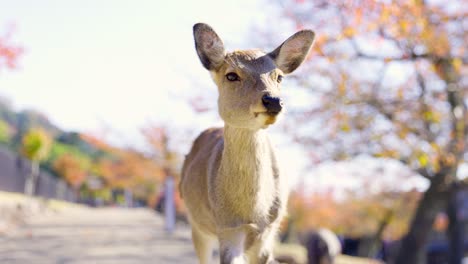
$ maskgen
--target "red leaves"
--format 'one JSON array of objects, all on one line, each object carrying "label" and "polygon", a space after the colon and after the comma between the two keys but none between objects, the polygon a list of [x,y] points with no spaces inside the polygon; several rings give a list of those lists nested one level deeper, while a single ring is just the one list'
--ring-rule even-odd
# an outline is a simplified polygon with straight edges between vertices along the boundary
[{"label": "red leaves", "polygon": [[5,67],[9,69],[13,69],[17,67],[17,61],[19,57],[23,52],[23,48],[11,42],[12,28],[13,27],[11,27],[4,36],[0,36],[0,69],[4,68]]}]

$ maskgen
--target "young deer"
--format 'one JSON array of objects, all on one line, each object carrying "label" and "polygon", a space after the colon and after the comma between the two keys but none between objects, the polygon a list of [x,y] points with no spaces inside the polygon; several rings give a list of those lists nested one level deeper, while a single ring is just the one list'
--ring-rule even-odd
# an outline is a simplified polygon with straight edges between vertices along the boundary
[{"label": "young deer", "polygon": [[274,263],[272,252],[275,236],[281,220],[285,213],[288,196],[288,185],[280,172],[273,147],[264,129],[275,122],[284,109],[280,94],[280,85],[283,75],[293,72],[305,59],[313,43],[314,33],[309,30],[299,31],[270,53],[265,53],[259,50],[245,50],[226,53],[222,41],[209,25],[200,23],[193,26],[196,50],[203,65],[210,72],[219,90],[218,107],[219,113],[225,124],[224,128],[214,128],[204,131],[195,141],[184,162],[180,190],[188,210],[194,244],[200,263],[209,263],[217,239],[219,243],[221,263]]}]

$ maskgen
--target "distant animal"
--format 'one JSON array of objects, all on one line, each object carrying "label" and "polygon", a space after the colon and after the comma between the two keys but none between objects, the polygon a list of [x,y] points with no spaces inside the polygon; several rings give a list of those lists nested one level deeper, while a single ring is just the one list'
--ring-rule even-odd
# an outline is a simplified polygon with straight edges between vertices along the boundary
[{"label": "distant animal", "polygon": [[304,243],[307,249],[308,260],[308,264],[333,264],[335,259],[337,255],[341,253],[341,244],[338,238],[331,230],[323,228],[318,229],[318,230],[311,232],[306,235]]},{"label": "distant animal", "polygon": [[307,30],[298,31],[270,53],[259,50],[247,50],[226,52],[222,41],[212,28],[206,24],[200,23],[193,26],[196,51],[203,66],[210,72],[219,92],[218,103],[219,113],[224,122],[224,128],[212,128],[205,131],[198,136],[184,162],[180,186],[180,191],[186,205],[191,226],[194,246],[200,263],[207,263],[211,262],[214,246],[219,242],[220,263],[275,263],[272,250],[276,234],[281,220],[285,213],[288,196],[288,185],[284,176],[280,171],[275,151],[264,129],[275,123],[284,110],[283,100],[280,96],[280,87],[283,76],[296,70],[306,58],[313,44],[314,32]]}]

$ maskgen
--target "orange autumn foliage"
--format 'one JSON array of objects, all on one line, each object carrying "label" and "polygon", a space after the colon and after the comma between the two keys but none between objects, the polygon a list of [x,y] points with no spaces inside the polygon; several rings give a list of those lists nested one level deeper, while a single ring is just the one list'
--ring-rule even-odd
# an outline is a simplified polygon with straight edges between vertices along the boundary
[{"label": "orange autumn foliage", "polygon": [[150,204],[154,204],[154,201],[161,191],[163,182],[166,174],[164,166],[161,162],[150,155],[137,150],[120,148],[111,145],[101,138],[91,135],[82,135],[81,138],[93,146],[106,153],[106,154],[95,161],[91,169],[92,173],[101,177],[104,181],[106,188],[127,189],[132,190],[134,196],[141,199],[145,200]]},{"label": "orange autumn foliage", "polygon": [[344,199],[336,199],[332,192],[308,194],[300,191],[296,191],[291,194],[289,208],[292,223],[298,231],[302,232],[323,227],[328,228],[339,234],[354,237],[361,237],[365,235],[372,235],[378,230],[379,226],[388,214],[388,212],[392,212],[389,224],[386,227],[383,236],[386,239],[399,239],[407,230],[411,215],[407,213],[413,210],[420,196],[419,192],[413,191],[405,193],[396,193],[386,192],[370,195],[361,196],[354,193],[348,193]]},{"label": "orange autumn foliage", "polygon": [[83,183],[87,176],[87,173],[85,169],[83,164],[77,158],[70,154],[64,154],[54,161],[53,166],[54,170],[66,180],[73,188],[77,188]]}]

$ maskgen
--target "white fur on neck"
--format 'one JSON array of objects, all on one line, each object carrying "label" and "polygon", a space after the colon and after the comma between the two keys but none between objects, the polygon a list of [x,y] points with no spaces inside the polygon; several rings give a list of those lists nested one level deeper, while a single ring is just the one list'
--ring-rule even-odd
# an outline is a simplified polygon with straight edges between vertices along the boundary
[{"label": "white fur on neck", "polygon": [[225,197],[224,198],[243,206],[238,207],[240,214],[248,221],[261,216],[266,216],[274,200],[277,193],[275,190],[275,181],[272,162],[270,142],[265,130],[253,130],[240,128],[236,128],[226,125],[224,131],[224,148],[219,171],[220,175],[217,179],[220,189]]}]

